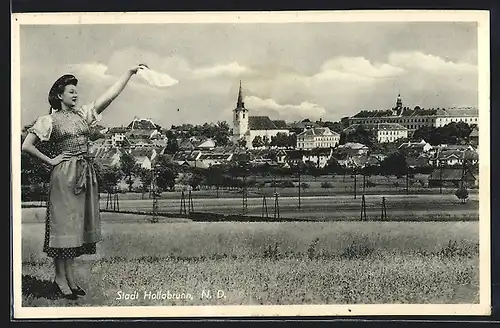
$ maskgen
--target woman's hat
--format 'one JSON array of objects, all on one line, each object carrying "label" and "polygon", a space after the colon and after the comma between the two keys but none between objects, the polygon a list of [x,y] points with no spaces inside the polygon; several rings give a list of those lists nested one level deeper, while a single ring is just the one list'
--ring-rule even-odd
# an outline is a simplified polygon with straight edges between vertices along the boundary
[{"label": "woman's hat", "polygon": [[48,101],[52,108],[56,109],[60,109],[60,100],[57,96],[65,89],[63,88],[67,85],[73,85],[77,86],[78,80],[74,75],[69,74],[65,74],[56,80],[52,86],[49,92],[48,97]]}]

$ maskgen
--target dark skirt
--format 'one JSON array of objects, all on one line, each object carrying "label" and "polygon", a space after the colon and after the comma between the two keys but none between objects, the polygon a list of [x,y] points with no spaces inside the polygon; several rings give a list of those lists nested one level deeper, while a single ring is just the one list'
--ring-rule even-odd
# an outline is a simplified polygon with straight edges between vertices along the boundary
[{"label": "dark skirt", "polygon": [[48,201],[47,206],[46,217],[45,230],[45,234],[43,250],[48,256],[57,259],[70,259],[78,257],[82,255],[88,254],[89,255],[96,254],[96,243],[86,243],[81,246],[77,247],[61,248],[49,247],[50,225],[50,204]]}]

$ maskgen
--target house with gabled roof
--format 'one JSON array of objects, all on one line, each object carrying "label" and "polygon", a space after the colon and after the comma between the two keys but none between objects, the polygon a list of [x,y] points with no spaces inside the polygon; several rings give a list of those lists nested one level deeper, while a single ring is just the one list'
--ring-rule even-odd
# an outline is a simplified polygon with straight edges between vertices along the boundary
[{"label": "house with gabled roof", "polygon": [[336,147],[339,143],[340,138],[340,134],[334,131],[332,131],[327,127],[315,127],[306,129],[297,135],[297,148],[300,149],[328,148]]},{"label": "house with gabled roof", "polygon": [[479,131],[477,126],[475,126],[469,135],[469,140],[471,144],[472,145],[477,147],[479,143]]},{"label": "house with gabled roof", "polygon": [[94,156],[94,160],[104,166],[112,167],[116,168],[120,167],[121,161],[121,157],[123,153],[119,148],[114,147],[109,149],[102,148],[97,151]]},{"label": "house with gabled roof", "polygon": [[309,162],[313,163],[316,167],[320,168],[324,168],[332,156],[333,154],[333,148],[314,148],[316,149],[305,150],[303,153],[303,159],[302,157],[303,162]]}]

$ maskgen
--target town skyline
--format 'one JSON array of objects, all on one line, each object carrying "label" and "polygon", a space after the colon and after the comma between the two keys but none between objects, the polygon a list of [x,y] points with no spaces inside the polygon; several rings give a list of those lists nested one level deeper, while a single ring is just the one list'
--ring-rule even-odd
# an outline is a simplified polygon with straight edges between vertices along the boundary
[{"label": "town skyline", "polygon": [[130,84],[112,104],[103,117],[102,124],[108,126],[126,125],[136,116],[150,118],[162,126],[224,121],[230,123],[241,79],[246,107],[254,117],[261,115],[292,122],[304,119],[336,121],[362,110],[380,110],[393,108],[398,93],[402,96],[404,105],[412,108],[417,105],[426,108],[477,107],[477,27],[471,23],[373,23],[244,24],[208,24],[136,26],[127,25],[25,26],[21,27],[21,117],[23,125],[31,123],[35,118],[48,112],[46,93],[55,79],[62,74],[71,73],[79,77],[80,105],[86,104],[96,98],[128,67],[138,62],[145,62],[153,68],[179,81],[176,85],[161,89],[148,86],[138,76],[134,76]]}]

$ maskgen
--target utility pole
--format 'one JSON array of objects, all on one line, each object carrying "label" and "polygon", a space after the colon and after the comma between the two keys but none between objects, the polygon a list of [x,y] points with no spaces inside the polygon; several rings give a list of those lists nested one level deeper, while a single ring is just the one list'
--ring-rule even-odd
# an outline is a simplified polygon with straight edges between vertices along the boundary
[{"label": "utility pole", "polygon": [[301,174],[300,169],[299,167],[298,180],[298,207],[300,210],[301,206]]},{"label": "utility pole", "polygon": [[153,200],[152,213],[152,217],[151,222],[153,223],[157,223],[158,221],[158,198],[159,194],[157,189],[157,185],[158,167],[156,164],[153,168],[152,185],[151,184]]},{"label": "utility pole", "polygon": [[180,209],[180,214],[185,214],[187,215],[186,203],[185,198],[185,194],[183,189],[181,192]]},{"label": "utility pole", "polygon": [[442,194],[442,187],[443,183],[442,178],[442,163],[439,159],[438,161],[439,161],[438,163],[439,167],[440,183],[439,182],[440,188],[440,194]]},{"label": "utility pole", "polygon": [[267,202],[265,192],[263,195],[262,209],[262,213],[261,215],[264,219],[264,217],[269,218],[268,211]]},{"label": "utility pole", "polygon": [[385,197],[382,197],[381,215],[381,220],[385,220],[387,219],[387,215],[386,206]]},{"label": "utility pole", "polygon": [[406,188],[405,190],[407,196],[409,192],[408,187],[409,189],[409,167],[407,167],[406,174]]},{"label": "utility pole", "polygon": [[191,190],[189,190],[188,197],[188,215],[190,212],[194,212],[194,208],[192,194]]},{"label": "utility pole", "polygon": [[356,199],[357,195],[356,196],[357,189],[356,191],[357,187],[357,173],[355,168],[354,171],[354,192],[353,190],[354,194],[354,199]]},{"label": "utility pole", "polygon": [[279,205],[279,195],[280,194],[276,193],[273,195],[275,196],[274,207],[274,219],[278,218],[278,219],[280,218]]},{"label": "utility pole", "polygon": [[363,193],[362,198],[361,212],[361,216],[360,220],[362,221],[366,221],[366,207],[365,196]]}]

